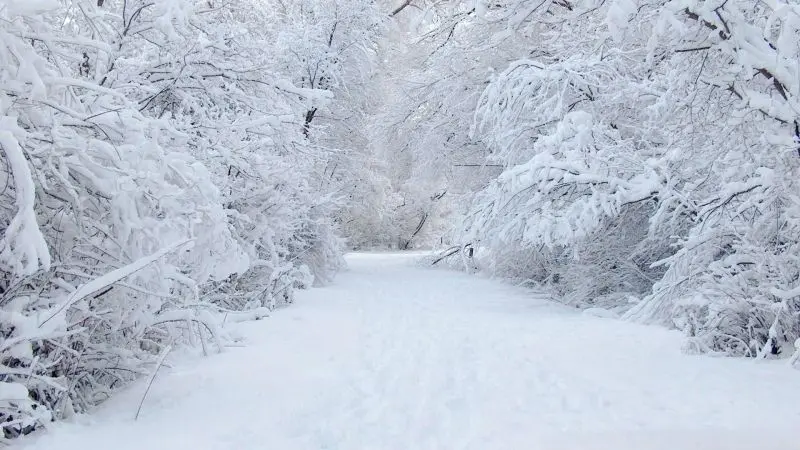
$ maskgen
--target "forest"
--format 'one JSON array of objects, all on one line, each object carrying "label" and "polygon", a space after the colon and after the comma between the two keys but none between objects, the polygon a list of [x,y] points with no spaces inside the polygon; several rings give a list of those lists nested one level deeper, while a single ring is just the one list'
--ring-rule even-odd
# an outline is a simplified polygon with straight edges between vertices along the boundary
[{"label": "forest", "polygon": [[555,301],[629,321],[680,330],[687,354],[800,361],[800,2],[787,0],[0,0],[0,423],[7,440],[92,409],[135,380],[148,376],[171,349],[189,347],[211,354],[236,341],[225,325],[259,319],[293,302],[298,290],[327,285],[344,266],[348,251],[431,250],[426,264],[492,277],[547,292]]}]

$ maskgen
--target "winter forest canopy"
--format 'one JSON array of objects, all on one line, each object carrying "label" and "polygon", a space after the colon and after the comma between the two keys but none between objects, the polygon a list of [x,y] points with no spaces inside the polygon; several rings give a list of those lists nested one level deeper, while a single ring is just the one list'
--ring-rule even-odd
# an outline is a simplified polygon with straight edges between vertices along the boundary
[{"label": "winter forest canopy", "polygon": [[148,373],[173,346],[195,346],[209,353],[231,341],[224,324],[258,318],[293,300],[293,291],[332,280],[347,249],[441,249],[437,265],[482,272],[549,291],[555,299],[579,308],[602,308],[626,319],[685,331],[686,351],[754,358],[790,358],[800,329],[800,2],[787,0],[0,0],[0,420],[5,438],[12,438],[100,403],[129,382]]}]

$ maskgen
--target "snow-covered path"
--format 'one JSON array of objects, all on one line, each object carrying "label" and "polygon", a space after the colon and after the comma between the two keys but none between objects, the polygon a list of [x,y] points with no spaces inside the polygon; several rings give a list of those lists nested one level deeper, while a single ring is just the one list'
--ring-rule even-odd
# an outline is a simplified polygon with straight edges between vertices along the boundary
[{"label": "snow-covered path", "polygon": [[415,267],[411,256],[362,254],[349,256],[350,271],[340,275],[333,286],[302,293],[298,303],[263,321],[240,325],[249,345],[203,359],[181,362],[160,373],[148,395],[138,421],[132,421],[145,384],[140,383],[111,400],[91,416],[56,426],[49,432],[20,444],[28,450],[54,450],[401,449],[740,449],[800,449],[800,374],[780,363],[694,357],[680,354],[680,335],[665,330],[587,316],[531,296],[529,292],[466,274]]}]

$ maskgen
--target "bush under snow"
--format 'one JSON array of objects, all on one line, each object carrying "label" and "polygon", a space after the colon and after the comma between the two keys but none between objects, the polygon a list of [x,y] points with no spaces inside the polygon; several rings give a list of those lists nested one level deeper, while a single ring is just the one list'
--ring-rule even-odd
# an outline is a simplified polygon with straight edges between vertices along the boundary
[{"label": "bush under snow", "polygon": [[274,40],[289,24],[259,2],[50,0],[33,2],[11,1],[0,6],[0,195],[0,423],[5,438],[12,438],[101,402],[126,383],[151,371],[160,354],[174,344],[223,346],[226,338],[220,324],[238,311],[251,311],[242,317],[257,317],[292,300],[295,289],[326,281],[342,266],[341,244],[335,233],[334,217],[345,204],[341,195],[319,181],[318,167],[330,164],[331,154],[323,145],[324,129],[310,138],[307,112],[336,102],[327,87],[294,85],[295,69],[274,64],[290,50]]},{"label": "bush under snow", "polygon": [[[434,147],[455,167],[467,156],[475,167],[500,167],[500,176],[474,170],[477,184],[457,237],[476,252],[478,264],[498,275],[539,284],[574,306],[611,308],[629,319],[664,324],[687,332],[687,350],[756,357],[793,354],[792,344],[800,335],[800,265],[797,257],[800,234],[800,75],[796,61],[800,55],[800,6],[788,1],[628,0],[513,0],[497,2],[435,2],[425,13],[418,43],[426,46],[423,69],[428,79],[404,86],[414,95],[404,112],[409,118],[424,117],[424,124],[402,123],[423,146],[428,123],[436,126],[436,135],[457,144]],[[453,179],[448,188],[469,186],[468,179]]]}]

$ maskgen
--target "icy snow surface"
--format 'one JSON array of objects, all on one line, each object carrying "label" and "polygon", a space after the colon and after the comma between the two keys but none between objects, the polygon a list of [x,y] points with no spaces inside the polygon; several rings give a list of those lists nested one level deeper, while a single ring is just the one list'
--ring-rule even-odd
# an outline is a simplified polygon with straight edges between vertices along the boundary
[{"label": "icy snow surface", "polygon": [[246,336],[247,345],[202,359],[180,360],[160,372],[147,397],[138,421],[132,420],[146,383],[136,384],[87,416],[54,426],[50,431],[16,444],[27,450],[380,449],[763,449],[800,449],[800,374],[781,363],[688,356],[680,353],[681,338],[677,333],[578,313],[498,282],[459,273],[415,267],[413,255],[357,254],[349,256],[350,271],[340,275],[332,286],[302,293],[298,303],[262,321],[234,325]]}]

